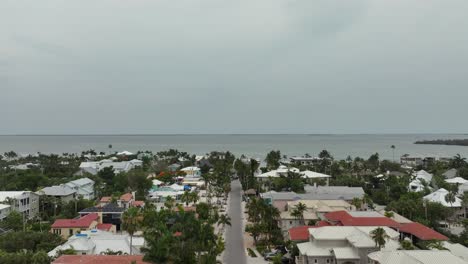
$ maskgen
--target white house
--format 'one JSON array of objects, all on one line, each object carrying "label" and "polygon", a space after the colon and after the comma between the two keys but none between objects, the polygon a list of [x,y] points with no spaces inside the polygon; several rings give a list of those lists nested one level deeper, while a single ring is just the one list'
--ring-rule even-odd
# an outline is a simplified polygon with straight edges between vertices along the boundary
[{"label": "white house", "polygon": [[79,175],[83,176],[86,172],[96,176],[99,171],[105,168],[112,167],[115,173],[127,172],[137,167],[141,167],[143,163],[142,161],[135,159],[134,160],[128,161],[115,162],[112,160],[103,160],[94,162],[82,162],[79,167],[79,171],[74,175]]},{"label": "white house", "polygon": [[181,169],[181,171],[185,173],[186,177],[191,178],[197,178],[201,177],[201,169],[197,167],[191,166],[193,167],[186,167]]},{"label": "white house", "polygon": [[31,219],[35,217],[39,212],[39,195],[33,192],[29,191],[0,191],[0,203],[7,203],[11,206],[10,210],[13,210],[23,214],[26,218]]},{"label": "white house", "polygon": [[0,204],[0,221],[2,220],[10,214],[11,206],[9,205],[4,204]]},{"label": "white house", "polygon": [[425,184],[429,185],[431,183],[433,176],[433,175],[423,170],[419,170],[421,171],[415,172],[412,175],[414,179],[410,182],[409,186],[409,190],[413,192],[416,192],[423,191],[425,187]]},{"label": "white house", "polygon": [[[88,231],[81,231],[80,234],[76,234],[68,239],[65,243],[48,252],[49,257],[55,257],[59,251],[73,248],[77,253],[77,255],[100,255],[109,250],[114,251],[122,251],[123,254],[130,254],[130,236],[127,234],[116,234],[109,232],[98,230],[92,230]],[[134,236],[132,243],[132,254],[141,254],[140,250],[144,243],[144,238],[139,236]]]},{"label": "white house", "polygon": [[448,193],[449,193],[446,189],[442,188],[438,190],[423,197],[423,199],[429,201],[439,203],[441,203],[444,207],[459,208],[463,205],[460,204],[462,203],[461,199],[455,196],[455,201],[451,203],[447,202],[445,198]]},{"label": "white house", "polygon": [[456,256],[447,250],[392,250],[390,251],[384,250],[380,251],[374,252],[368,255],[371,264],[392,264],[396,263],[409,264],[438,264],[442,263],[453,264],[468,264],[468,262]]},{"label": "white house", "polygon": [[258,181],[263,183],[264,186],[265,184],[265,183],[270,181],[271,178],[277,178],[283,176],[287,176],[289,172],[295,173],[299,173],[300,171],[299,169],[292,167],[293,168],[289,168],[283,165],[279,165],[278,169],[259,174],[255,175]]},{"label": "white house", "polygon": [[46,187],[36,192],[37,194],[41,196],[46,195],[44,196],[54,197],[55,199],[59,200],[63,203],[67,203],[75,199],[76,197],[76,191],[73,189],[67,186],[62,184],[62,185]]},{"label": "white house", "polygon": [[71,181],[65,184],[68,187],[74,190],[78,196],[82,197],[84,199],[93,200],[95,197],[95,193],[94,186],[95,182],[92,180],[88,178],[82,178],[72,181]]},{"label": "white house", "polygon": [[[378,226],[326,226],[322,227],[309,229],[310,239],[308,242],[296,244],[299,250],[299,255],[296,259],[296,263],[301,264],[315,263],[320,264],[329,264],[333,263],[340,264],[344,263],[349,264],[365,264],[369,263],[368,254],[379,250],[374,241],[371,237],[370,233],[378,227]],[[386,250],[396,250],[399,246],[398,240],[399,236],[398,232],[388,227],[382,227],[389,236],[384,248]]]},{"label": "white house", "polygon": [[[291,228],[298,226],[304,225],[308,225],[309,220],[318,220],[323,219],[323,215],[329,212],[347,210],[352,210],[356,208],[347,202],[343,200],[295,200],[286,202],[273,204],[280,212],[280,222],[279,224],[284,234]],[[291,215],[295,208],[299,203],[305,205],[306,209],[304,213],[304,223],[301,223],[301,219],[299,219]]]}]

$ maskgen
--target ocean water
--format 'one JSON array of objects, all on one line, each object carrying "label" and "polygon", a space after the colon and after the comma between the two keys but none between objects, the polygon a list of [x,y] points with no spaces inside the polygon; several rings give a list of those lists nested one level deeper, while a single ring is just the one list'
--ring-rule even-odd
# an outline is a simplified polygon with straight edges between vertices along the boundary
[{"label": "ocean water", "polygon": [[280,150],[282,154],[290,156],[308,154],[315,156],[323,149],[330,151],[335,158],[346,158],[349,154],[353,157],[359,156],[366,158],[377,152],[382,158],[393,159],[391,145],[395,145],[395,159],[404,154],[427,156],[450,157],[458,153],[468,158],[468,146],[420,145],[413,144],[418,140],[468,138],[467,134],[398,134],[326,135],[268,135],[98,135],[22,136],[0,136],[0,153],[12,150],[20,154],[37,153],[78,153],[84,150],[91,149],[108,152],[108,145],[112,143],[112,151],[120,151],[127,150],[133,152],[140,150],[149,150],[154,152],[174,148],[194,154],[204,154],[214,150],[224,151],[228,150],[237,155],[244,154],[250,157],[262,158],[271,150]]}]

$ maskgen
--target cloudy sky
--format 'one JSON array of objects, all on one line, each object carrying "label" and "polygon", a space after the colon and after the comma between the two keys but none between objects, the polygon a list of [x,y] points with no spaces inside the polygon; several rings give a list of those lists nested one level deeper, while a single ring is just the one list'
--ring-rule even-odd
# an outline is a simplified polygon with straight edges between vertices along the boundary
[{"label": "cloudy sky", "polygon": [[240,0],[82,0],[76,1],[50,0],[36,1],[1,0],[0,8],[0,134],[203,133],[347,133],[468,132],[468,0]]}]

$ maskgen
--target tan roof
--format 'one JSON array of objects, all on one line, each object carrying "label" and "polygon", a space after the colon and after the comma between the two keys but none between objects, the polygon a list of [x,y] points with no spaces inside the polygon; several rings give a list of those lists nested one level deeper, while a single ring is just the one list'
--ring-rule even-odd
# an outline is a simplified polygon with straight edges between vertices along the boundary
[{"label": "tan roof", "polygon": [[301,203],[305,204],[307,208],[317,212],[328,212],[353,209],[352,208],[350,204],[343,200],[295,200],[297,201],[293,201],[287,202],[289,210],[292,210],[297,204]]}]

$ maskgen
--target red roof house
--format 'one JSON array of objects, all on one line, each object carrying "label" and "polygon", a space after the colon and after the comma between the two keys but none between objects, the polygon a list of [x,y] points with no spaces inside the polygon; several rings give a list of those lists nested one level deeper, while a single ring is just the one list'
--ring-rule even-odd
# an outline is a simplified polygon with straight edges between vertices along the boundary
[{"label": "red roof house", "polygon": [[309,228],[313,228],[316,226],[298,226],[296,227],[290,228],[288,231],[289,235],[289,239],[296,242],[307,241],[309,240]]},{"label": "red roof house", "polygon": [[345,226],[385,226],[390,227],[400,232],[411,236],[416,238],[420,240],[448,240],[448,238],[432,229],[417,222],[413,222],[404,224],[401,224],[395,221],[390,218],[384,216],[380,217],[354,217],[346,211],[337,211],[324,214],[325,218],[333,224]]},{"label": "red roof house", "polygon": [[99,224],[95,227],[99,230],[106,231],[112,231],[112,230],[114,226],[114,225],[106,223],[101,223],[103,224]]},{"label": "red roof house", "polygon": [[324,226],[328,226],[332,225],[325,221],[318,221],[315,226],[299,226],[291,228],[288,231],[289,235],[289,239],[292,241],[300,242],[301,241],[308,241],[309,239],[309,228],[319,228]]},{"label": "red roof house", "polygon": [[397,228],[401,225],[399,223],[389,218],[384,216],[378,217],[379,216],[365,217],[356,217],[351,215],[346,211],[338,211],[334,212],[325,213],[324,217],[328,220],[333,224],[343,226],[385,226],[390,227]]},{"label": "red roof house", "polygon": [[100,216],[96,213],[93,213],[86,215],[77,219],[58,219],[53,223],[52,228],[88,228],[93,222],[94,221],[98,221],[99,217]]},{"label": "red roof house", "polygon": [[410,223],[404,224],[400,226],[399,230],[401,233],[405,233],[413,236],[419,239],[420,240],[447,240],[449,239],[445,236],[428,227],[417,222],[414,222]]},{"label": "red roof house", "polygon": [[96,213],[92,213],[81,217],[77,219],[58,219],[52,224],[50,232],[61,235],[65,239],[78,233],[83,230],[90,230],[96,228],[97,224],[99,223],[100,219],[99,215]]}]

